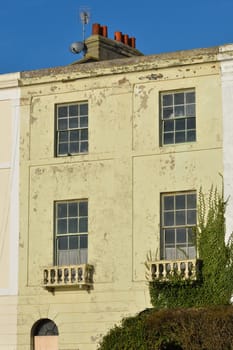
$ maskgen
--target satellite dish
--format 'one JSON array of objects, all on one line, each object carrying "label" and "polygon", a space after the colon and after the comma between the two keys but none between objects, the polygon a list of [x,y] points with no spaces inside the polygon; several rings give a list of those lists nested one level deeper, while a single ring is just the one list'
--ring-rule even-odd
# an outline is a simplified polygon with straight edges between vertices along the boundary
[{"label": "satellite dish", "polygon": [[82,51],[84,55],[85,55],[87,51],[87,47],[85,44],[85,26],[89,23],[90,17],[90,12],[88,8],[81,8],[80,11],[80,18],[82,23],[83,31],[83,41],[81,42],[73,42],[70,46],[69,48],[72,53],[77,54],[81,53]]},{"label": "satellite dish", "polygon": [[70,51],[75,54],[78,54],[82,52],[83,51],[85,51],[85,46],[84,42],[75,42],[71,44],[70,47]]}]

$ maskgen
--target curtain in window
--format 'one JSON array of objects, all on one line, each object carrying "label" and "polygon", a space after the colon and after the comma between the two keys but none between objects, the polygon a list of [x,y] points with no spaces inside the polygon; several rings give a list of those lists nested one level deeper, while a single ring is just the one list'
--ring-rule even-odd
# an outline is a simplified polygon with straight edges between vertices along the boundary
[{"label": "curtain in window", "polygon": [[196,250],[195,246],[189,246],[191,247],[174,248],[170,248],[166,247],[165,250],[165,259],[168,260],[172,260],[191,259],[195,259],[196,255]]},{"label": "curtain in window", "polygon": [[86,247],[85,249],[83,248],[84,249],[60,250],[58,252],[58,260],[57,262],[59,266],[68,265],[73,265],[86,264],[87,262],[87,258],[88,250]]}]

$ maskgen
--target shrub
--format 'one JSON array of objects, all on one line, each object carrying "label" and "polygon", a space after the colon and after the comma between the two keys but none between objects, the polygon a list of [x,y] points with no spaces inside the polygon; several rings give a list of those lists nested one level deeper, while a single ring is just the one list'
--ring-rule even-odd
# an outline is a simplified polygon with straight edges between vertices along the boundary
[{"label": "shrub", "polygon": [[99,350],[174,350],[233,350],[233,306],[214,306],[216,307],[200,308],[170,309],[162,310],[148,310],[136,316],[124,320],[121,326],[117,326],[111,330],[103,339],[100,345]]}]

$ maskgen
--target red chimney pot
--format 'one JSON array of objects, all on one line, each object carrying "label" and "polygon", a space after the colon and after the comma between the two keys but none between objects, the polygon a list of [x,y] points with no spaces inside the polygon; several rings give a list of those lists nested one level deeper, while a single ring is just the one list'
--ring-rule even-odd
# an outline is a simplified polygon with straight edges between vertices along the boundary
[{"label": "red chimney pot", "polygon": [[101,26],[102,31],[102,35],[107,38],[108,36],[108,27],[106,26]]},{"label": "red chimney pot", "polygon": [[126,34],[123,35],[123,40],[124,44],[129,45],[129,36]]},{"label": "red chimney pot", "polygon": [[122,32],[115,32],[114,35],[114,39],[117,41],[121,42],[122,40]]},{"label": "red chimney pot", "polygon": [[92,25],[92,35],[99,35],[100,33],[100,24],[96,23]]},{"label": "red chimney pot", "polygon": [[136,46],[136,38],[135,37],[131,37],[130,39],[129,37],[129,45],[133,48],[137,47]]}]

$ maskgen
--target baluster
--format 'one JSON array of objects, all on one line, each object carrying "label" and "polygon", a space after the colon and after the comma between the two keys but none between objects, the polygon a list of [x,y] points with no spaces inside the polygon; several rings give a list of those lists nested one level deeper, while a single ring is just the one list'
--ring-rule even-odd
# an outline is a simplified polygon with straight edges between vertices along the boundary
[{"label": "baluster", "polygon": [[80,267],[78,269],[78,282],[81,282],[83,279],[83,269],[84,268]]}]

